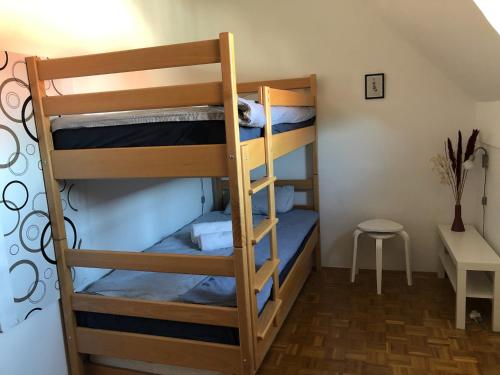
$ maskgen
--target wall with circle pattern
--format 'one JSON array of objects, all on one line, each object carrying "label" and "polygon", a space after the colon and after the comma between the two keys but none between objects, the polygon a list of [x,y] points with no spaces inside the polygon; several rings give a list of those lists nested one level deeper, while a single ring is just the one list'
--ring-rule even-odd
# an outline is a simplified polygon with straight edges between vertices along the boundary
[{"label": "wall with circle pattern", "polygon": [[[0,300],[0,331],[4,331],[28,318],[59,299],[59,286],[44,186],[39,151],[25,61],[25,56],[0,50],[0,232],[4,235],[0,244],[0,292],[4,296]],[[69,246],[76,248],[81,246],[82,240],[78,231],[80,221],[77,200],[73,199],[75,184],[65,181],[60,184]],[[63,90],[58,82],[46,81],[46,88],[49,95],[60,95]]]}]

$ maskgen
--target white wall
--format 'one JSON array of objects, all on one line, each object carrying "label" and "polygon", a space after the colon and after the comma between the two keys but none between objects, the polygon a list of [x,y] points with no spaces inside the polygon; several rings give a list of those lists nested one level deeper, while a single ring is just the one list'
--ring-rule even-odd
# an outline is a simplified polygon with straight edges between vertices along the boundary
[{"label": "white wall", "polygon": [[[295,77],[317,72],[319,88],[319,159],[323,260],[325,265],[347,267],[351,263],[352,230],[359,221],[374,217],[388,217],[403,223],[412,237],[414,269],[432,272],[436,268],[438,242],[435,225],[442,222],[451,222],[453,206],[450,192],[438,183],[438,179],[431,170],[429,159],[440,150],[447,136],[455,137],[458,129],[469,131],[474,122],[474,102],[427,59],[383,22],[368,2],[359,0],[341,1],[314,0],[310,1],[258,0],[251,3],[227,0],[218,0],[207,2],[200,1],[192,3],[191,34],[193,39],[215,38],[221,30],[235,33],[238,80]],[[387,79],[386,100],[364,101],[364,73],[385,72]],[[403,258],[394,240],[384,253],[384,267],[402,269]],[[469,222],[475,218],[475,206],[473,202],[474,178],[471,178],[464,200],[464,219]],[[373,242],[362,240],[361,267],[374,267]],[[280,164],[287,170],[278,169],[278,175],[300,175],[295,165],[304,163],[296,154]],[[208,67],[203,70],[210,74]]]},{"label": "white wall", "polygon": [[[10,264],[8,264],[7,257],[2,255],[2,251],[7,248],[6,245],[4,236],[0,234],[0,332],[4,332],[15,325],[17,322],[15,317],[16,315],[13,306],[13,300],[14,298],[10,282],[10,277],[9,270]],[[0,216],[0,228],[3,228],[2,223],[2,219]]]},{"label": "white wall", "polygon": [[[75,2],[63,0],[47,0],[42,3],[37,0],[16,1],[0,0],[0,49],[31,55],[54,57],[151,46],[161,44],[156,38],[159,30],[171,30],[167,38],[169,43],[178,42],[176,20],[182,21],[180,14],[188,15],[183,2],[161,1],[165,17],[156,16],[145,21],[146,15],[153,16],[155,1],[133,0],[116,0]],[[79,182],[72,195],[80,210],[85,212],[87,220],[79,226],[85,248],[110,248],[128,250],[139,250],[151,245],[162,237],[198,216],[201,211],[201,191],[199,179],[185,180],[156,181],[128,181],[123,184],[91,181]],[[56,304],[36,314],[22,324],[5,334],[0,334],[0,373],[22,375],[62,375],[67,373],[58,306]],[[155,72],[143,74],[112,75],[97,79],[79,79],[74,82],[74,91],[84,91],[120,88],[124,86],[133,87],[156,85],[181,79],[183,72],[177,70],[172,72]],[[77,281],[81,285],[91,280],[95,274],[80,274]],[[207,194],[206,208],[210,210],[211,200],[210,184],[208,180],[205,187]]]},{"label": "white wall", "polygon": [[[488,200],[485,212],[485,237],[492,247],[500,254],[500,233],[497,228],[500,222],[500,193],[498,189],[500,185],[500,148],[500,101],[494,102],[481,102],[476,104],[476,124],[480,131],[481,145],[487,149],[489,154],[489,167],[487,173],[487,178],[486,193]],[[478,228],[482,228],[482,207],[478,204],[478,214],[476,220],[476,224]],[[474,165],[480,170],[480,156]]]},{"label": "white wall", "polygon": [[41,311],[36,313],[22,324],[15,327],[6,333],[0,334],[0,373],[7,375],[67,375],[67,370],[62,332],[60,328],[61,324],[60,316],[59,305],[56,303]]}]

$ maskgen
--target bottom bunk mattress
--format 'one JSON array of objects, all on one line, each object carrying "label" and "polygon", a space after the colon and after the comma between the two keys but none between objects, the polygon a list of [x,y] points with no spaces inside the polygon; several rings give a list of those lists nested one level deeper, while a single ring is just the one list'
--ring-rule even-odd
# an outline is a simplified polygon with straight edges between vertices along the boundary
[{"label": "bottom bunk mattress", "polygon": [[[82,293],[86,293],[117,297],[205,304],[236,307],[235,279],[231,277],[175,274],[135,271],[114,270],[109,273],[86,288]],[[130,332],[235,345],[239,344],[238,330],[236,328],[144,318],[88,312],[77,312],[77,324],[82,327]],[[278,214],[279,222],[277,228],[280,282],[283,283],[304,247],[313,229],[318,217],[316,212],[307,210],[293,210],[286,213]],[[231,255],[232,247],[208,252],[199,250],[192,244],[190,235],[191,223],[150,248],[145,252],[186,254],[195,255]],[[266,236],[255,248],[256,270],[269,258],[269,240]],[[217,210],[198,217],[193,223],[230,220],[230,216]],[[257,306],[260,312],[270,297],[272,285],[271,278],[264,288],[257,296]],[[254,224],[258,223],[266,217],[262,215],[254,215]]]}]

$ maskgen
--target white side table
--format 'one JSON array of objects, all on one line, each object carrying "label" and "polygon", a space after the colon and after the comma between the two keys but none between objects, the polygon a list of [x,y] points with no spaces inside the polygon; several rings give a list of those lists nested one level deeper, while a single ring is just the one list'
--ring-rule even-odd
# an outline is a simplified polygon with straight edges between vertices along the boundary
[{"label": "white side table", "polygon": [[[438,232],[445,247],[439,252],[440,266],[438,273],[438,277],[444,277],[445,271],[456,293],[456,329],[465,329],[466,311],[466,297],[492,299],[492,331],[500,331],[500,258],[473,226],[465,225],[466,232],[451,232],[451,225],[438,225]],[[493,276],[492,281],[485,271],[491,272]]]}]

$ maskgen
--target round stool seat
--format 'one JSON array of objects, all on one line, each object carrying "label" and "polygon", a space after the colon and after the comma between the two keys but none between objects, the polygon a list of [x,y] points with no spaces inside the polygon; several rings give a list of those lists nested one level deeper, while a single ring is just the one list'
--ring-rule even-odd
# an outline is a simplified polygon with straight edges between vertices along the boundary
[{"label": "round stool seat", "polygon": [[388,233],[396,233],[400,232],[404,229],[403,225],[393,221],[384,219],[372,219],[363,222],[358,225],[358,229],[364,232]]},{"label": "round stool seat", "polygon": [[397,233],[393,233],[373,232],[367,232],[367,235],[371,237],[371,238],[384,240],[393,238],[394,237],[398,234]]}]

